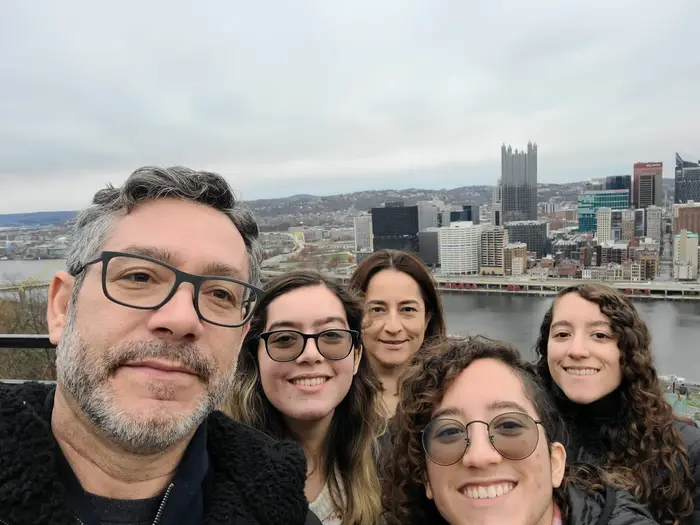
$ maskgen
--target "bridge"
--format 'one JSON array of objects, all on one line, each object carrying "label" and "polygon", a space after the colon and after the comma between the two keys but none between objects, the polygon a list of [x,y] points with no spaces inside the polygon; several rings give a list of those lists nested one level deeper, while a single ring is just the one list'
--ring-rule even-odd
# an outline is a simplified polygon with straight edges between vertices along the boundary
[{"label": "bridge", "polygon": [[[575,279],[532,279],[526,276],[520,277],[494,277],[473,275],[469,276],[449,276],[435,275],[434,277],[439,289],[444,292],[487,293],[498,294],[521,294],[543,296],[550,296],[555,295],[561,290],[570,286],[586,283],[603,283],[615,288],[637,299],[694,300],[700,300],[700,283],[695,282],[689,283],[670,281],[606,281]],[[348,282],[351,274],[342,274],[330,272],[324,272],[328,275],[344,283]],[[264,272],[264,280],[285,273],[282,271],[274,271],[268,270]]]},{"label": "bridge", "polygon": [[[490,293],[501,294],[521,294],[542,296],[555,295],[561,290],[567,287],[588,282],[603,282],[635,298],[644,299],[689,300],[700,301],[700,282],[685,283],[673,281],[606,281],[575,279],[533,279],[525,277],[451,276],[435,275],[435,280],[440,290],[446,292]],[[0,294],[22,293],[26,291],[48,288],[50,281],[31,278],[19,283],[0,284]],[[324,273],[346,284],[350,280],[351,273],[324,272]],[[262,276],[263,283],[271,278],[286,273],[282,271],[263,269]]]}]

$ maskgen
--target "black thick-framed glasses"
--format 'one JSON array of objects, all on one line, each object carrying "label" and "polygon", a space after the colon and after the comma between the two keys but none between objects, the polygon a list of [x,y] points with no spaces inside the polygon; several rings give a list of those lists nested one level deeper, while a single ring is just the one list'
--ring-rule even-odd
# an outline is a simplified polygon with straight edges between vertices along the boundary
[{"label": "black thick-framed glasses", "polygon": [[260,334],[259,338],[264,341],[267,354],[273,360],[279,362],[287,362],[296,360],[304,351],[309,339],[313,339],[319,352],[326,360],[344,360],[359,343],[359,332],[355,330],[343,329],[328,329],[317,333],[307,334],[296,330],[284,329],[271,331]]},{"label": "black thick-framed glasses", "polygon": [[467,451],[470,445],[470,439],[468,435],[468,427],[475,423],[486,425],[490,444],[504,458],[512,460],[522,460],[527,458],[535,451],[539,441],[539,432],[537,426],[543,424],[526,414],[519,412],[510,412],[497,415],[489,422],[478,420],[471,421],[466,424],[454,419],[441,417],[431,421],[422,431],[422,442],[425,453],[432,462],[442,466],[448,466],[457,463]]},{"label": "black thick-framed glasses", "polygon": [[241,326],[248,322],[253,314],[255,306],[264,294],[262,290],[246,282],[223,276],[207,276],[188,273],[157,259],[148,256],[115,251],[103,251],[98,257],[85,264],[79,271],[83,272],[88,266],[102,262],[102,287],[104,295],[114,303],[131,308],[146,310],[155,310],[165,305],[174,295],[182,283],[191,283],[194,287],[193,301],[195,310],[201,320],[214,325],[233,328]]}]

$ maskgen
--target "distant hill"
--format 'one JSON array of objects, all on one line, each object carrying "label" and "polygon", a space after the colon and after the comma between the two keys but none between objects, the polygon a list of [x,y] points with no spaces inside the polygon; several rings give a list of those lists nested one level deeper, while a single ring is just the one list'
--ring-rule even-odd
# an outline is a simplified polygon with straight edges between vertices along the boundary
[{"label": "distant hill", "polygon": [[74,211],[53,211],[51,212],[39,212],[29,213],[7,214],[0,214],[0,227],[18,227],[22,226],[26,227],[39,226],[43,226],[62,225],[74,218],[78,212]]},{"label": "distant hill", "polygon": [[[404,201],[406,205],[412,205],[418,201],[438,198],[443,200],[448,204],[464,204],[468,203],[483,204],[490,202],[493,189],[491,185],[476,185],[441,190],[412,188],[399,190],[369,190],[351,193],[319,196],[307,194],[298,194],[283,198],[254,200],[245,202],[263,225],[269,222],[275,223],[287,220],[295,220],[303,216],[304,223],[310,225],[319,220],[323,221],[321,214],[336,214],[351,209],[358,211],[367,211],[389,201]],[[20,214],[0,215],[0,227],[19,226],[60,225],[76,217],[77,211],[60,211],[58,212],[43,212]],[[585,187],[585,181],[561,184],[545,183],[538,184],[538,197],[540,201],[548,201],[551,197],[562,201],[575,202],[577,196]],[[664,179],[664,188],[668,193],[669,198],[673,200],[674,179]]]}]

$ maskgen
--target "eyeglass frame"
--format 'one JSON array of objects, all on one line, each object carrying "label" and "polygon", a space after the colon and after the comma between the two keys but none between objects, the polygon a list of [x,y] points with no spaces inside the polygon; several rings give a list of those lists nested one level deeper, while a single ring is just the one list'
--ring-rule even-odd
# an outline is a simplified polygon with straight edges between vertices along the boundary
[{"label": "eyeglass frame", "polygon": [[[460,421],[453,418],[445,417],[441,417],[431,420],[421,431],[421,442],[424,452],[429,460],[439,466],[450,466],[459,462],[468,451],[471,444],[468,434],[468,427],[474,423],[480,423],[486,426],[488,436],[491,447],[505,459],[513,461],[519,461],[524,460],[531,456],[537,448],[540,439],[539,432],[537,432],[537,439],[534,444],[532,451],[522,458],[510,458],[503,454],[493,443],[494,439],[490,431],[492,422],[497,418],[513,414],[527,417],[537,425],[544,427],[543,422],[535,419],[531,416],[523,412],[512,411],[496,415],[488,422],[481,420],[473,420],[466,424],[464,424]],[[437,463],[431,456],[427,449],[425,441],[425,431],[434,421],[449,421],[454,422],[460,425],[465,429],[464,450],[454,462],[447,464]]]},{"label": "eyeglass frame", "polygon": [[[313,334],[309,334],[293,329],[281,329],[264,332],[256,337],[264,342],[266,353],[273,361],[282,363],[295,361],[304,353],[309,339],[313,339],[316,345],[317,350],[324,359],[335,361],[339,361],[347,358],[353,352],[351,351],[359,346],[359,338],[360,334],[357,330],[341,328],[330,328]],[[278,360],[273,358],[268,347],[268,341],[269,337],[277,333],[286,333],[288,332],[296,333],[301,336],[303,340],[300,352],[294,357],[287,360]],[[346,354],[340,358],[336,358],[328,357],[320,350],[318,342],[319,337],[325,333],[330,332],[337,332],[337,330],[351,334],[351,344]]]},{"label": "eyeglass frame", "polygon": [[[265,292],[261,289],[249,283],[228,277],[220,276],[208,276],[189,273],[158,259],[143,255],[117,251],[102,251],[100,255],[86,263],[76,272],[76,276],[85,271],[89,266],[102,262],[101,280],[102,290],[106,298],[115,303],[125,307],[142,310],[157,310],[169,302],[183,283],[191,283],[194,287],[193,304],[199,319],[210,324],[227,328],[235,328],[245,325],[254,315],[255,305],[251,308],[242,322],[232,325],[218,323],[205,318],[202,314],[199,307],[199,292],[204,282],[214,280],[222,280],[241,285],[245,288],[249,288],[256,298],[256,305],[263,299]],[[171,270],[175,276],[175,280],[169,293],[164,300],[154,306],[136,306],[119,301],[110,295],[107,286],[107,268],[110,261],[117,257],[128,257],[154,263]],[[247,301],[243,300],[242,305]]]}]

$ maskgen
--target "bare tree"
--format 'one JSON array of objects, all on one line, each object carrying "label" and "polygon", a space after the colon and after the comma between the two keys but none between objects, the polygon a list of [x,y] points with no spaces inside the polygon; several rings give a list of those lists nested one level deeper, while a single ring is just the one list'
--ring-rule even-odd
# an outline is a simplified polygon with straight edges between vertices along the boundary
[{"label": "bare tree", "polygon": [[[48,330],[46,316],[47,302],[46,289],[27,289],[21,290],[14,295],[6,295],[0,299],[0,333],[19,334],[46,334]],[[55,380],[55,351],[51,349],[0,349],[0,379]]]}]

